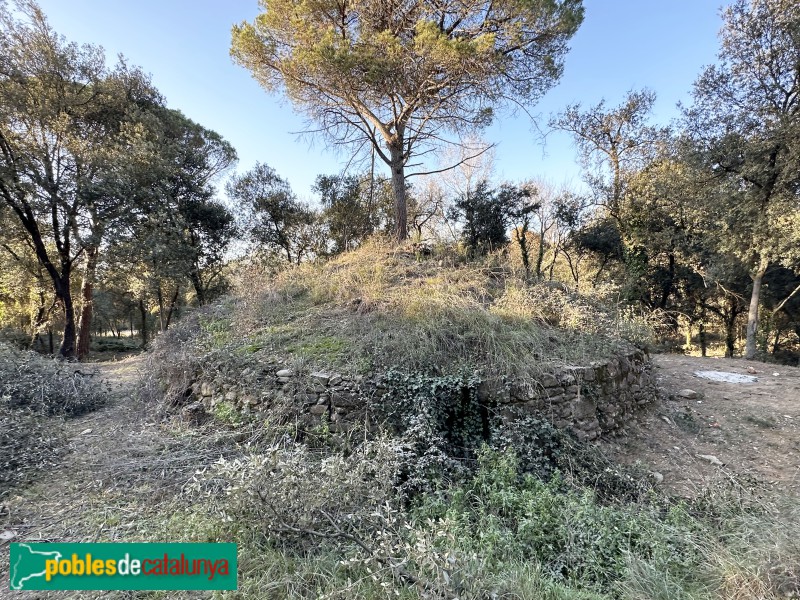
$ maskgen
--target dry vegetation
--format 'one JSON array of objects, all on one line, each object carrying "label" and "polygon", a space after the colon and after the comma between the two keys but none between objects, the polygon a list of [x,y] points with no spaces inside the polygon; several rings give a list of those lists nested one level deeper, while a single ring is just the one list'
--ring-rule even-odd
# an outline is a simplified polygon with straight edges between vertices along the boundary
[{"label": "dry vegetation", "polygon": [[[609,357],[631,347],[626,338],[642,344],[648,340],[648,328],[624,319],[588,298],[576,295],[557,283],[529,283],[498,254],[476,263],[447,252],[434,258],[422,258],[375,240],[360,249],[322,264],[303,264],[270,278],[256,271],[244,274],[239,294],[210,309],[197,312],[169,333],[167,346],[157,346],[151,362],[157,380],[174,380],[182,374],[214,369],[214,361],[223,362],[236,355],[239,364],[271,358],[358,375],[389,369],[437,375],[472,369],[485,378],[510,377],[520,380],[537,375],[552,364],[583,363]],[[174,390],[183,393],[184,380]]]},{"label": "dry vegetation", "polygon": [[[65,424],[74,458],[51,478],[11,491],[0,526],[27,540],[122,541],[233,541],[239,544],[239,590],[212,596],[233,599],[287,598],[448,600],[521,599],[597,600],[795,598],[800,594],[800,513],[794,496],[735,475],[710,483],[693,498],[671,496],[640,463],[621,467],[592,445],[584,445],[536,418],[494,430],[489,444],[476,439],[471,457],[449,455],[433,419],[422,413],[402,432],[373,431],[371,436],[332,433],[323,420],[311,431],[300,431],[289,415],[218,411],[203,425],[191,425],[173,416],[155,420],[156,403],[182,392],[197,374],[236,378],[244,367],[276,357],[355,372],[386,366],[427,373],[425,382],[467,365],[498,373],[532,374],[530,363],[594,360],[630,343],[616,340],[622,331],[643,331],[613,317],[613,312],[556,286],[530,285],[495,257],[482,264],[459,264],[454,256],[422,260],[375,245],[320,266],[306,265],[254,287],[252,276],[240,295],[195,313],[161,338],[143,366],[146,402],[129,397],[134,382],[123,364],[100,367],[120,384],[111,406]],[[165,597],[155,592],[102,597]],[[212,597],[189,593],[169,597]]]},{"label": "dry vegetation", "polygon": [[103,390],[93,371],[45,358],[35,353],[19,351],[0,342],[0,499],[7,488],[25,481],[34,473],[58,462],[64,445],[62,422],[64,418],[74,417],[96,409],[104,403]]}]

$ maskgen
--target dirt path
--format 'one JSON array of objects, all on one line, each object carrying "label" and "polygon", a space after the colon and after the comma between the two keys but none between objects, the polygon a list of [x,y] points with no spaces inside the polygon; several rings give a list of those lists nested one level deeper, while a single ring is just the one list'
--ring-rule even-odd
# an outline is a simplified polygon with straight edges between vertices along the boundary
[{"label": "dirt path", "polygon": [[[53,472],[41,474],[33,485],[14,491],[0,502],[0,532],[15,536],[13,540],[0,541],[0,598],[75,598],[109,597],[132,598],[141,595],[124,592],[117,594],[83,592],[52,594],[40,592],[9,592],[7,554],[3,547],[10,541],[47,542],[132,541],[155,535],[166,516],[158,514],[159,504],[173,501],[197,464],[192,453],[192,431],[166,431],[149,416],[149,411],[134,394],[137,378],[144,361],[143,357],[137,356],[117,362],[99,363],[92,365],[109,384],[109,403],[99,410],[65,422],[65,432],[68,441],[60,467]],[[197,462],[204,462],[203,453],[198,451]]]},{"label": "dirt path", "polygon": [[67,442],[60,466],[51,473],[40,474],[33,484],[14,491],[0,501],[0,533],[11,532],[13,539],[0,540],[0,599],[96,598],[115,599],[151,598],[194,599],[210,597],[210,592],[154,592],[9,592],[8,553],[5,547],[9,541],[48,542],[212,541],[215,517],[193,512],[192,501],[183,498],[184,488],[198,470],[204,469],[221,457],[235,451],[237,432],[213,432],[176,421],[163,423],[153,416],[153,407],[143,403],[136,394],[138,377],[146,362],[143,355],[116,362],[97,363],[93,365],[109,386],[109,401],[102,409],[65,422]]},{"label": "dirt path", "polygon": [[[683,495],[694,495],[711,479],[738,474],[784,489],[800,492],[800,368],[749,362],[739,359],[705,358],[676,355],[656,355],[654,361],[664,398],[654,409],[640,417],[636,426],[629,427],[626,436],[604,443],[613,458],[629,463],[640,460],[662,476],[665,488]],[[694,375],[699,371],[720,371],[755,377],[757,381],[750,383],[715,382]],[[680,396],[685,389],[697,392],[697,398]],[[702,458],[698,455],[717,458]]]}]

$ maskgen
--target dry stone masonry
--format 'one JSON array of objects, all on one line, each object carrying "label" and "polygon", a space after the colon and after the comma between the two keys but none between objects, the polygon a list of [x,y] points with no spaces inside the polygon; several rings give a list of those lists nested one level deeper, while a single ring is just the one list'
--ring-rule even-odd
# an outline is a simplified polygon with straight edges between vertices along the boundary
[{"label": "dry stone masonry", "polygon": [[[635,350],[627,355],[586,366],[566,366],[550,373],[543,374],[533,386],[521,386],[510,382],[494,384],[483,383],[478,390],[478,401],[496,411],[507,423],[527,414],[547,419],[557,427],[574,431],[582,439],[590,440],[616,431],[630,421],[641,407],[656,399],[657,391],[649,355],[645,350]],[[332,432],[347,431],[354,422],[363,423],[369,420],[369,411],[387,391],[381,376],[344,376],[336,373],[318,372],[299,374],[280,364],[265,364],[243,371],[235,384],[229,381],[200,381],[192,384],[191,395],[197,400],[184,408],[184,412],[190,419],[205,411],[213,412],[218,403],[226,402],[245,412],[259,411],[268,412],[279,398],[290,399],[295,404],[300,418],[309,424],[326,419]]]}]

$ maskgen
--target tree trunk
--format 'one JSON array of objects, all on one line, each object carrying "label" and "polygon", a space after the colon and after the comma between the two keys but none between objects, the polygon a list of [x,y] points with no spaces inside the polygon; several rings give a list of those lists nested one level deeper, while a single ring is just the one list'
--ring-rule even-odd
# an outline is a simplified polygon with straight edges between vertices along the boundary
[{"label": "tree trunk", "polygon": [[139,299],[139,308],[141,319],[141,324],[140,333],[142,341],[142,348],[146,348],[148,341],[147,316],[147,311],[145,307],[142,299]]},{"label": "tree trunk", "polygon": [[171,300],[166,320],[165,331],[169,327],[173,316],[177,301],[179,296],[180,286],[176,286],[176,288]]},{"label": "tree trunk", "polygon": [[705,325],[703,318],[702,317],[698,325],[699,329],[699,341],[701,352],[702,357],[707,357],[707,341]]},{"label": "tree trunk", "polygon": [[199,270],[193,268],[190,274],[190,279],[195,291],[197,300],[199,306],[203,306],[207,304],[206,291],[204,286],[200,275]]},{"label": "tree trunk", "polygon": [[41,334],[41,330],[46,320],[47,313],[45,292],[41,289],[39,289],[38,294],[39,304],[36,315],[32,322],[32,338],[29,346],[31,350],[36,350],[38,346],[44,352],[44,343]]},{"label": "tree trunk", "polygon": [[543,279],[542,267],[544,259],[545,249],[545,231],[540,230],[539,241],[539,246],[537,255],[536,270],[536,275],[537,279]]},{"label": "tree trunk", "polygon": [[745,356],[745,359],[750,360],[754,359],[756,354],[756,336],[758,324],[760,296],[763,278],[768,265],[768,259],[762,258],[760,262],[758,270],[753,277],[753,288],[751,296],[748,315]]},{"label": "tree trunk", "polygon": [[62,358],[75,358],[76,354],[76,336],[75,311],[71,294],[68,290],[67,292],[60,296],[63,303],[63,308],[65,320],[65,324],[62,342],[59,353]]},{"label": "tree trunk", "polygon": [[[525,270],[526,276],[530,276],[530,267],[529,252],[527,242],[528,222],[526,218],[521,226],[515,229],[514,234],[520,249],[522,262]],[[537,265],[537,277],[538,277],[541,269],[541,265],[540,261]]]},{"label": "tree trunk", "polygon": [[159,309],[159,331],[161,332],[165,331],[165,316],[164,312],[165,310],[163,294],[162,289],[159,282],[157,289],[157,298]]},{"label": "tree trunk", "polygon": [[735,333],[736,323],[738,315],[737,304],[734,298],[730,297],[728,303],[729,310],[725,320],[726,342],[726,351],[725,356],[731,358],[734,356],[735,348]]},{"label": "tree trunk", "polygon": [[661,289],[661,298],[660,296],[658,307],[663,310],[667,309],[669,299],[673,291],[675,276],[676,261],[674,253],[670,253],[668,257],[668,278],[662,282]]},{"label": "tree trunk", "polygon": [[395,200],[395,229],[397,241],[401,242],[406,240],[408,236],[407,221],[407,210],[406,187],[404,170],[405,162],[402,149],[403,147],[402,142],[389,144],[389,148],[391,155],[391,162],[390,166],[392,183]]},{"label": "tree trunk", "polygon": [[80,319],[77,352],[79,360],[84,358],[89,352],[91,326],[93,315],[93,288],[96,275],[96,271],[99,252],[97,246],[91,246],[86,248],[86,262],[81,291],[82,302]]}]

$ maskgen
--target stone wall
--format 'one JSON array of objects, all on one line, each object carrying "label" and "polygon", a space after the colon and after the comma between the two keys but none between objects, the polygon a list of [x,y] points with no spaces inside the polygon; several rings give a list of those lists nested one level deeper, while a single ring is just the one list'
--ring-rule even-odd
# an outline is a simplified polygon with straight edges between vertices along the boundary
[{"label": "stone wall", "polygon": [[573,366],[563,367],[556,372],[542,376],[538,386],[526,392],[513,386],[507,391],[488,390],[484,392],[487,398],[493,396],[497,399],[498,407],[504,420],[513,420],[521,414],[537,415],[545,418],[561,429],[571,428],[581,439],[595,439],[601,435],[615,432],[632,419],[640,408],[654,401],[658,394],[649,354],[643,350],[636,350],[630,354],[606,361],[592,363],[587,366]]},{"label": "stone wall", "polygon": [[[584,366],[561,367],[558,371],[542,375],[534,386],[522,386],[509,382],[494,385],[482,384],[478,391],[478,401],[498,412],[503,420],[511,421],[525,414],[547,419],[559,428],[572,430],[582,439],[590,440],[617,430],[632,418],[640,407],[653,401],[658,396],[649,355],[643,350],[637,350],[625,356]],[[223,379],[197,382],[192,385],[191,394],[197,400],[184,407],[184,413],[190,417],[213,411],[216,405],[225,401],[246,412],[268,411],[281,400],[293,404],[299,417],[308,424],[326,418],[332,431],[347,431],[353,422],[364,423],[370,407],[386,393],[381,377],[345,376],[333,373],[315,372],[299,376],[281,364],[265,364],[243,371],[236,383]]]}]

